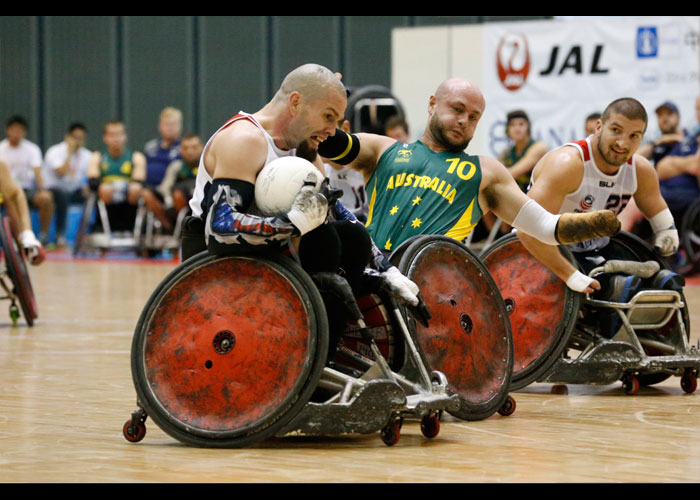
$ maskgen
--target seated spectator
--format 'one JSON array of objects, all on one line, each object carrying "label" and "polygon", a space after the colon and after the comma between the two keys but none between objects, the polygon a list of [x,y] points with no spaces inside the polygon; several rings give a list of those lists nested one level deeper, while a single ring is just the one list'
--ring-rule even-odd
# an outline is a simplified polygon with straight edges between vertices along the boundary
[{"label": "seated spectator", "polygon": [[534,140],[531,135],[531,124],[528,116],[523,110],[516,110],[507,114],[506,127],[506,135],[513,144],[501,152],[499,159],[507,168],[522,190],[526,193],[530,179],[530,174],[535,165],[549,149],[544,142]]},{"label": "seated spectator", "polygon": [[104,126],[103,139],[106,146],[106,150],[92,154],[88,168],[88,182],[91,190],[95,191],[103,202],[107,205],[118,205],[127,210],[113,210],[118,214],[119,220],[110,220],[113,229],[127,230],[133,227],[133,216],[135,216],[135,209],[139,201],[142,187],[146,174],[146,160],[142,153],[128,149],[127,144],[128,140],[124,124],[120,121],[110,121]]},{"label": "seated spectator", "polygon": [[61,248],[66,246],[66,229],[68,208],[70,204],[84,204],[87,178],[87,173],[91,152],[84,147],[87,129],[84,124],[75,122],[69,125],[63,141],[50,147],[46,152],[44,159],[44,172],[46,179],[46,186],[52,193],[55,205],[56,226],[56,245]]},{"label": "seated spectator", "polygon": [[156,188],[163,180],[166,171],[171,162],[181,158],[180,147],[183,120],[181,111],[172,107],[167,107],[160,112],[158,124],[159,137],[149,140],[144,147],[144,152],[146,159],[146,179],[143,192],[150,192],[159,197]]},{"label": "seated spectator", "polygon": [[660,161],[656,164],[657,172],[659,176],[661,192],[669,207],[674,214],[679,214],[692,203],[700,197],[700,188],[698,184],[698,176],[700,172],[700,154],[699,150],[700,132],[700,95],[695,102],[696,117],[698,124],[692,132],[685,133],[683,139],[676,143]]},{"label": "seated spectator", "polygon": [[52,193],[45,187],[42,175],[42,153],[40,148],[26,138],[28,127],[26,120],[20,116],[13,116],[6,122],[6,137],[0,144],[0,158],[6,162],[14,179],[24,191],[26,198],[30,205],[36,207],[39,212],[40,230],[39,239],[44,245],[48,244],[48,235],[54,207]]},{"label": "seated spectator", "polygon": [[409,142],[409,127],[403,116],[395,115],[385,121],[385,135],[401,142]]},{"label": "seated spectator", "polygon": [[[667,101],[660,105],[656,108],[657,122],[660,134],[658,137],[644,144],[639,148],[638,153],[651,160],[652,164],[656,167],[661,160],[681,141],[686,134],[680,127],[680,114],[678,108],[674,103]],[[622,230],[635,233],[640,234],[640,230],[637,226],[642,220],[642,215],[636,205],[634,199],[631,199],[625,211],[624,210],[619,216],[622,226]]]},{"label": "seated spectator", "polygon": [[195,181],[202,151],[204,146],[199,135],[195,134],[188,134],[181,139],[181,158],[173,161],[169,164],[162,181],[154,190],[144,189],[142,195],[147,206],[161,223],[167,232],[172,232],[177,216],[182,209],[186,207],[194,192]]},{"label": "seated spectator", "polygon": [[596,125],[597,121],[601,118],[601,112],[595,112],[588,115],[585,119],[584,125],[585,137],[595,134]]},{"label": "seated spectator", "polygon": [[[527,192],[531,173],[535,165],[548,151],[547,145],[543,142],[532,138],[531,122],[526,112],[522,110],[515,110],[508,113],[506,117],[506,135],[513,145],[500,152],[498,159],[507,169],[523,192]],[[496,221],[496,214],[490,213],[483,216],[483,224],[490,230]],[[510,227],[503,223],[499,232],[504,233],[510,231]]]},{"label": "seated spectator", "polygon": [[674,103],[667,101],[656,108],[657,122],[660,134],[659,136],[640,147],[639,153],[651,160],[655,166],[663,157],[667,155],[674,146],[684,138],[685,132],[680,129],[680,114],[678,108]]}]

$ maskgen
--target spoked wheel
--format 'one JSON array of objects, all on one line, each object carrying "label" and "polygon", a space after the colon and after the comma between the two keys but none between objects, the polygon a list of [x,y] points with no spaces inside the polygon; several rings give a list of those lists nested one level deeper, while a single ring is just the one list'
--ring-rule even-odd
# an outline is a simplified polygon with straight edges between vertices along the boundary
[{"label": "spoked wheel", "polygon": [[188,445],[206,447],[243,447],[272,435],[291,422],[308,401],[317,386],[328,351],[328,325],[323,301],[310,278],[296,263],[281,255],[215,257],[203,252],[174,269],[152,294],[138,321],[132,345],[132,373],[139,402],[147,414],[166,433]]},{"label": "spoked wheel", "polygon": [[428,328],[410,319],[408,324],[428,371],[436,370],[444,374],[448,382],[448,391],[459,396],[459,409],[450,411],[455,416],[464,420],[482,420],[494,414],[503,404],[507,396],[512,371],[513,355],[512,335],[503,300],[487,269],[471,251],[455,240],[441,236],[424,236],[416,239],[403,252],[398,266],[402,273],[417,284],[432,316]]},{"label": "spoked wheel", "polygon": [[[36,303],[28,271],[26,258],[23,253],[11,230],[9,217],[5,216],[2,219],[2,226],[0,229],[0,244],[2,248],[8,275],[14,287],[13,293],[15,294],[19,302],[25,320],[29,326],[33,326],[35,320],[38,316]],[[14,322],[16,322],[16,316],[11,305],[10,315]]]}]

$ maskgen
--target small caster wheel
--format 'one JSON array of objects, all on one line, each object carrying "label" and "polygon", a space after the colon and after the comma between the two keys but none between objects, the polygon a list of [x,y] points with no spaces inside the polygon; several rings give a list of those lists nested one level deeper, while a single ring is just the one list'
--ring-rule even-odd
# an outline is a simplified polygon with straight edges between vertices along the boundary
[{"label": "small caster wheel", "polygon": [[427,438],[435,438],[439,434],[440,428],[440,420],[438,414],[431,413],[424,416],[421,421],[421,431],[423,435]]},{"label": "small caster wheel", "polygon": [[391,420],[381,431],[381,438],[384,443],[388,446],[392,446],[396,444],[399,440],[400,436],[400,422],[397,420]]},{"label": "small caster wheel", "polygon": [[498,409],[498,413],[503,416],[509,416],[513,414],[516,408],[516,402],[513,397],[509,395],[503,405]]},{"label": "small caster wheel", "polygon": [[9,314],[13,324],[13,326],[17,326],[18,320],[20,316],[19,308],[14,304],[12,304],[9,309]]},{"label": "small caster wheel", "polygon": [[627,375],[622,378],[623,389],[626,394],[631,395],[636,395],[639,389],[639,381],[635,376],[631,375]]},{"label": "small caster wheel", "polygon": [[135,422],[132,418],[125,423],[123,430],[123,434],[127,441],[135,443],[141,441],[145,436],[146,432],[146,428],[145,423],[139,420]]},{"label": "small caster wheel", "polygon": [[567,395],[568,393],[568,389],[567,385],[563,384],[556,384],[552,386],[551,390],[551,394],[562,395]]},{"label": "small caster wheel", "polygon": [[694,392],[697,388],[697,377],[696,373],[692,370],[686,370],[681,379],[680,383],[682,390],[686,393],[690,394]]}]

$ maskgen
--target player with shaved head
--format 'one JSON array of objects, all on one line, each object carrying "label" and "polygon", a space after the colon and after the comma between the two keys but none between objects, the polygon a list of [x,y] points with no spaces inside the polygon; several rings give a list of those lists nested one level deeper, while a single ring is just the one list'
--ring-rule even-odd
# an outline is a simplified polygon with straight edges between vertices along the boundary
[{"label": "player with shaved head", "polygon": [[428,102],[428,117],[426,129],[418,141],[408,144],[383,136],[363,133],[349,134],[338,131],[319,147],[318,153],[329,160],[355,168],[363,173],[369,198],[368,231],[382,251],[389,252],[404,241],[414,236],[427,234],[444,235],[463,242],[485,212],[492,211],[507,223],[549,244],[570,243],[616,233],[619,229],[619,223],[612,212],[604,210],[588,214],[555,215],[547,211],[523,192],[505,167],[493,157],[466,154],[465,150],[473,136],[486,104],[482,92],[471,81],[460,78],[450,78],[440,84]]}]

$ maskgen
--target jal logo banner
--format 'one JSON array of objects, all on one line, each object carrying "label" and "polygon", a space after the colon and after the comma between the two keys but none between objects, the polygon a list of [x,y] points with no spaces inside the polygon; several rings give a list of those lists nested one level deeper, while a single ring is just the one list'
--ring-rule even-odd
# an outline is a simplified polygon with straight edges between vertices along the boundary
[{"label": "jal logo banner", "polygon": [[678,17],[584,19],[579,20],[496,23],[483,25],[483,89],[487,104],[485,114],[478,126],[487,130],[485,154],[496,155],[510,143],[505,134],[505,116],[510,111],[523,108],[531,118],[533,138],[545,141],[551,148],[584,137],[584,120],[592,112],[602,112],[607,104],[620,97],[634,97],[644,105],[649,116],[648,136],[656,130],[655,108],[664,101],[673,100],[681,110],[681,123],[691,126],[695,123],[694,101],[700,92],[698,41],[700,16]]}]

